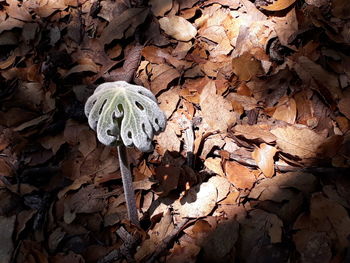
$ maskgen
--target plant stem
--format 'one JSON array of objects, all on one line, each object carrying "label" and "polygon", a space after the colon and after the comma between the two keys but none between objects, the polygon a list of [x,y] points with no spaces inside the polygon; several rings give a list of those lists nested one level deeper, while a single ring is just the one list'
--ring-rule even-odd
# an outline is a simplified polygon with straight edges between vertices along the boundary
[{"label": "plant stem", "polygon": [[127,209],[128,217],[131,222],[136,225],[139,226],[138,214],[137,215],[136,201],[133,187],[132,182],[132,177],[129,166],[128,162],[127,157],[126,147],[123,145],[119,145],[121,146],[117,146],[118,152],[118,156],[119,160],[123,186]]}]

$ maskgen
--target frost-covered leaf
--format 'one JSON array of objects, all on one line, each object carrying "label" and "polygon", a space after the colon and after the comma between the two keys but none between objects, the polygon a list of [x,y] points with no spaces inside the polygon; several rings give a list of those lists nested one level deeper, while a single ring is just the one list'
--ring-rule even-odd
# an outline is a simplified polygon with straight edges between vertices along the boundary
[{"label": "frost-covered leaf", "polygon": [[159,108],[155,96],[147,89],[141,86],[131,85],[124,81],[116,81],[102,84],[96,88],[95,92],[87,101],[85,107],[85,113],[88,118],[89,124],[91,128],[97,131],[97,136],[100,142],[106,145],[114,145],[122,142],[127,146],[135,146],[142,151],[149,151],[151,148],[151,141],[154,135],[165,129],[166,119],[164,114]]}]

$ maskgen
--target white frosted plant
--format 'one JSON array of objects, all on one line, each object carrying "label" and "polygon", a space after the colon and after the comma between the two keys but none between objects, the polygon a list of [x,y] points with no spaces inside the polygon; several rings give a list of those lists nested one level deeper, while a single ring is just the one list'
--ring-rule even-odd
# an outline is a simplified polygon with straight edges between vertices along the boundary
[{"label": "white frosted plant", "polygon": [[147,89],[141,86],[130,84],[124,81],[117,81],[102,84],[98,86],[91,97],[89,97],[85,105],[85,113],[88,118],[89,126],[97,132],[97,137],[100,142],[109,146],[117,146],[121,172],[129,219],[134,224],[139,225],[131,174],[128,164],[125,146],[131,147],[134,146],[141,151],[146,152],[152,150],[152,140],[154,135],[164,130],[166,123],[166,119],[165,115],[160,109],[154,95]]}]

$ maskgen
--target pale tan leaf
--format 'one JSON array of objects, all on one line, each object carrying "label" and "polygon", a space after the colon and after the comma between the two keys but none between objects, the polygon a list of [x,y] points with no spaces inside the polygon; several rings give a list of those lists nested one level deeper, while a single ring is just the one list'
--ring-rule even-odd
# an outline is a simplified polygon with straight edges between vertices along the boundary
[{"label": "pale tan leaf", "polygon": [[273,158],[277,150],[275,147],[262,143],[261,145],[260,143],[260,148],[256,148],[252,153],[253,158],[256,162],[258,166],[262,171],[266,177],[272,177],[274,173],[274,162]]},{"label": "pale tan leaf", "polygon": [[325,138],[313,131],[307,128],[297,128],[293,126],[288,126],[286,127],[273,129],[271,132],[273,134],[277,137],[277,144],[282,151],[289,154],[301,157],[302,158],[307,158],[316,157],[318,147],[324,142]]},{"label": "pale tan leaf", "polygon": [[177,40],[182,41],[188,41],[195,37],[197,33],[197,32],[196,28],[189,22],[185,19],[179,16],[174,16],[170,17],[164,17],[159,20],[160,25],[161,29],[163,29],[167,35],[169,35]]},{"label": "pale tan leaf", "polygon": [[277,0],[272,3],[272,4],[265,6],[260,6],[260,8],[270,11],[279,11],[287,8],[293,4],[297,0]]},{"label": "pale tan leaf", "polygon": [[204,121],[208,124],[209,128],[212,130],[226,131],[229,125],[235,124],[236,118],[235,114],[232,110],[232,106],[230,102],[221,96],[216,94],[215,81],[211,81],[203,88],[203,92],[200,96],[200,104]]},{"label": "pale tan leaf", "polygon": [[231,184],[230,183],[227,179],[227,178],[219,176],[212,176],[208,181],[208,183],[210,183],[214,185],[217,189],[218,194],[217,198],[217,202],[218,202],[224,199],[228,194],[229,193]]},{"label": "pale tan leaf", "polygon": [[284,121],[291,124],[294,124],[295,122],[297,112],[296,103],[294,99],[293,98],[283,97],[280,100],[272,117],[278,120]]},{"label": "pale tan leaf", "polygon": [[246,138],[252,140],[257,139],[261,139],[267,143],[271,143],[275,141],[276,140],[276,136],[271,133],[270,130],[270,126],[262,124],[258,124],[256,125],[237,125],[234,127],[234,131],[235,135],[242,135]]},{"label": "pale tan leaf", "polygon": [[173,122],[172,121],[168,121],[165,131],[156,136],[155,137],[155,141],[156,140],[158,144],[157,150],[162,156],[167,150],[170,151],[179,151],[181,142],[180,141],[176,134],[176,130],[178,129],[177,125]]},{"label": "pale tan leaf", "polygon": [[215,186],[208,182],[207,182],[197,185],[190,189],[185,196],[180,200],[175,201],[174,206],[175,211],[179,213],[181,217],[186,218],[186,217],[193,218],[201,217],[206,216],[212,211],[216,204],[218,193],[217,195],[217,190]]},{"label": "pale tan leaf", "polygon": [[224,176],[224,173],[221,164],[221,159],[219,158],[214,158],[210,157],[206,159],[204,163],[205,166],[212,171],[220,175],[220,176]]}]

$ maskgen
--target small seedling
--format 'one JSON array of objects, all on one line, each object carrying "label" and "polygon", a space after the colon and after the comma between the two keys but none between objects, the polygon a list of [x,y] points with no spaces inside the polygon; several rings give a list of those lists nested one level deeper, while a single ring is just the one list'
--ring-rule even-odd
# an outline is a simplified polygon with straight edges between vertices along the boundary
[{"label": "small seedling", "polygon": [[129,220],[136,225],[139,225],[134,191],[132,185],[132,178],[127,159],[127,155],[125,146],[130,147],[134,146],[143,152],[152,151],[152,140],[154,135],[164,130],[166,123],[166,119],[165,115],[158,106],[155,96],[147,89],[141,86],[130,84],[124,81],[117,81],[102,84],[98,86],[91,97],[89,97],[85,105],[85,113],[88,118],[89,126],[97,132],[97,137],[100,142],[109,146],[116,146],[118,149],[118,155],[125,196]]}]

